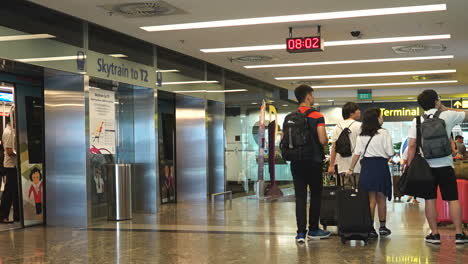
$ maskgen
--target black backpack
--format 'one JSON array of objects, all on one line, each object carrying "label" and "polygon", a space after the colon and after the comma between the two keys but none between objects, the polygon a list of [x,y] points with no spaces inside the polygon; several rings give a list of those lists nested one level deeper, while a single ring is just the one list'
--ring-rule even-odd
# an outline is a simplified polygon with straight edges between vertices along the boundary
[{"label": "black backpack", "polygon": [[351,141],[349,136],[352,132],[349,128],[356,122],[354,121],[347,127],[343,129],[335,143],[335,148],[336,152],[340,154],[343,157],[348,157],[352,156]]},{"label": "black backpack", "polygon": [[280,147],[283,158],[288,161],[307,160],[313,160],[317,162],[322,162],[322,150],[318,146],[318,140],[317,136],[310,127],[308,120],[308,115],[316,110],[312,108],[303,113],[299,112],[299,111],[288,114],[285,118],[283,125],[283,137],[280,143]]},{"label": "black backpack", "polygon": [[448,134],[447,134],[445,121],[439,117],[442,111],[438,110],[435,114],[427,115],[423,115],[424,120],[421,125],[422,145],[423,154],[425,159],[431,159],[445,157],[450,156],[452,152],[450,141]]}]

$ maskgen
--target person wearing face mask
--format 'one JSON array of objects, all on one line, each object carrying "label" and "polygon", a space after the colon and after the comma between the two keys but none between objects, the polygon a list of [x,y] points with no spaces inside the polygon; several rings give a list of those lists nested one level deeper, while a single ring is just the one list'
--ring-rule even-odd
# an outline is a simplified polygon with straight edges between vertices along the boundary
[{"label": "person wearing face mask", "polygon": [[[378,209],[378,213],[380,224],[379,233],[381,237],[389,236],[391,232],[386,226],[386,218],[387,212],[386,199],[391,200],[392,196],[392,187],[391,176],[388,164],[388,159],[394,155],[394,150],[391,136],[388,131],[382,128],[383,120],[380,109],[376,108],[370,108],[365,111],[363,115],[363,119],[360,136],[358,137],[352,161],[349,169],[346,173],[348,177],[353,174],[358,161],[362,156],[361,165],[361,171],[358,189],[369,192],[369,198],[371,214],[371,218],[374,219],[376,206]],[[370,238],[377,238],[378,234],[373,227],[370,234]]]}]

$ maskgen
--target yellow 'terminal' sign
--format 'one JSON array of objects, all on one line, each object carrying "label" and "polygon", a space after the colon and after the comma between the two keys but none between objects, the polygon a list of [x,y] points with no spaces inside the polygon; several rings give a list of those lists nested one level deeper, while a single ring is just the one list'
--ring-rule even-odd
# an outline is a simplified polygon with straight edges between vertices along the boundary
[{"label": "yellow 'terminal' sign", "polygon": [[416,108],[408,109],[404,107],[403,108],[397,109],[392,109],[380,108],[381,112],[383,117],[402,117],[419,116],[420,114],[420,108]]},{"label": "yellow 'terminal' sign", "polygon": [[455,101],[453,104],[453,107],[459,109],[463,108],[465,108],[463,109],[468,108],[468,100],[457,100],[459,101]]}]

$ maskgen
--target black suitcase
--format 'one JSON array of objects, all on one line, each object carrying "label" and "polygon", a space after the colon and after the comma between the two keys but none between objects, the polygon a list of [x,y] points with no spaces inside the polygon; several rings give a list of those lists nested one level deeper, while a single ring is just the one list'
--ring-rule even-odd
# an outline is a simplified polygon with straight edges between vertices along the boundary
[{"label": "black suitcase", "polygon": [[324,186],[322,192],[321,200],[320,223],[326,231],[328,226],[337,226],[337,192],[343,189],[341,182],[342,182],[338,174],[336,174],[335,177],[336,182],[334,186]]},{"label": "black suitcase", "polygon": [[357,191],[352,189],[350,190],[344,190],[338,191],[337,197],[338,211],[337,218],[338,216],[338,230],[342,243],[345,244],[349,240],[362,240],[366,245],[368,241],[370,233],[373,227],[373,222],[371,218],[368,193],[364,191]]}]

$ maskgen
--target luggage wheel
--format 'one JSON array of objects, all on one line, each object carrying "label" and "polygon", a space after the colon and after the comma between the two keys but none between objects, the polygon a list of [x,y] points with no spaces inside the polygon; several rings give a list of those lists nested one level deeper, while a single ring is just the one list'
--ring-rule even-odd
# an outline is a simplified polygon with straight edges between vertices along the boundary
[{"label": "luggage wheel", "polygon": [[342,244],[346,244],[347,240],[345,238],[341,238],[341,240]]},{"label": "luggage wheel", "polygon": [[369,240],[367,239],[362,241],[365,243],[363,244],[368,245]]}]

